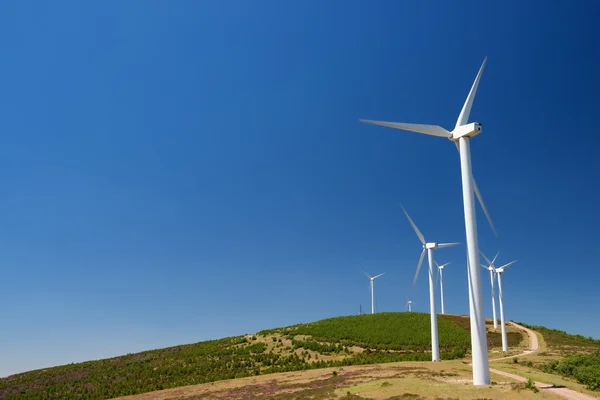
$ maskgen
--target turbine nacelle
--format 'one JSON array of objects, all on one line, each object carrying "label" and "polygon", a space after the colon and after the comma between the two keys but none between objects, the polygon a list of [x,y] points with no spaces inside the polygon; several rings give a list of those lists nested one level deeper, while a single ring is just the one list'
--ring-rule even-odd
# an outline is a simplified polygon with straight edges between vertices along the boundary
[{"label": "turbine nacelle", "polygon": [[431,243],[427,243],[422,247],[425,249],[434,249],[438,247],[438,243],[436,242],[429,242]]},{"label": "turbine nacelle", "polygon": [[471,138],[481,133],[482,129],[482,124],[475,122],[460,126],[455,129],[451,132],[450,140],[457,140],[461,137],[467,137]]}]

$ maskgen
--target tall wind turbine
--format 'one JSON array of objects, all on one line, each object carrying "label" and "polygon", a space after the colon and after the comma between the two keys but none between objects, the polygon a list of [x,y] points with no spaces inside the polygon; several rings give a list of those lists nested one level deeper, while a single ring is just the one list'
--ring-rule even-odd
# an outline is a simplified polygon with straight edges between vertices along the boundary
[{"label": "tall wind turbine", "polygon": [[433,271],[433,250],[437,248],[442,248],[457,245],[460,243],[448,243],[426,242],[424,237],[403,207],[401,207],[408,220],[422,244],[423,248],[419,260],[413,282],[413,286],[415,285],[423,260],[426,251],[428,255],[429,273],[430,310],[432,347],[432,361],[440,361],[439,354],[438,332],[437,325],[437,317],[435,309],[435,295]]},{"label": "tall wind turbine", "polygon": [[375,279],[385,274],[386,273],[382,273],[373,277],[370,276],[370,275],[363,271],[364,273],[370,280],[371,299],[372,305],[372,314],[376,313],[375,312],[374,299],[374,283]]},{"label": "tall wind turbine", "polygon": [[470,313],[473,375],[473,385],[490,385],[489,364],[485,320],[479,268],[479,254],[474,199],[475,193],[495,234],[495,229],[486,208],[472,174],[470,151],[470,139],[482,132],[482,125],[476,122],[468,123],[469,116],[482,73],[486,63],[486,58],[480,68],[457,120],[455,127],[451,132],[438,125],[430,125],[363,120],[361,122],[446,138],[455,142],[460,154],[461,172],[468,259],[468,278]]},{"label": "tall wind turbine", "polygon": [[444,301],[443,280],[443,270],[446,266],[450,264],[450,262],[447,263],[440,266],[437,262],[437,261],[434,260],[439,272],[439,275],[438,275],[440,283],[440,287],[441,297],[440,295],[441,303],[441,313],[445,315]]},{"label": "tall wind turbine", "polygon": [[494,330],[498,329],[497,328],[497,321],[495,301],[495,285],[494,281],[496,271],[495,264],[494,264],[499,254],[498,252],[491,262],[481,251],[481,254],[488,264],[487,266],[482,264],[482,268],[489,270],[490,275],[491,287],[492,308],[493,314],[493,320]]},{"label": "tall wind turbine", "polygon": [[516,260],[508,263],[500,267],[495,269],[498,281],[499,297],[500,311],[501,323],[502,345],[503,352],[507,352],[508,350],[507,338],[505,320],[504,316],[502,287],[501,276],[505,269],[517,261]]}]

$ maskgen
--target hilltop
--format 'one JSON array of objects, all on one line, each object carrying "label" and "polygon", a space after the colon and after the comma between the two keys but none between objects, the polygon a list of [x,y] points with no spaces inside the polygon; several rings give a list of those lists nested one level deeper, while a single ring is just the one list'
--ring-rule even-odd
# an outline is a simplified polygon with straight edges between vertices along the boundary
[{"label": "hilltop", "polygon": [[[0,399],[16,398],[29,399],[103,399],[210,382],[290,371],[407,361],[427,361],[431,359],[430,344],[429,315],[425,313],[379,313],[372,315],[346,316],[262,331],[256,333],[154,350],[107,359],[67,365],[18,374],[0,380]],[[439,315],[438,320],[441,360],[460,359],[466,357],[470,345],[469,320],[467,316]],[[492,354],[499,353],[500,337],[499,332],[488,332],[488,346]],[[522,332],[509,327],[509,345],[513,347],[521,345],[524,339]]]}]

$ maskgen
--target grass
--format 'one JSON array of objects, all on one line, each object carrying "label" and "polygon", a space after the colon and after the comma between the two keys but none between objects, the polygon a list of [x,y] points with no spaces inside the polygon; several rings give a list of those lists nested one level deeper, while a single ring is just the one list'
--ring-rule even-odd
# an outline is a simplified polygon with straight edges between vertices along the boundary
[{"label": "grass", "polygon": [[[278,333],[284,335],[293,340],[298,336],[310,336],[314,342],[345,346],[347,347],[356,346],[368,349],[379,350],[413,351],[417,352],[431,351],[430,319],[429,314],[421,313],[395,313],[389,312],[373,314],[333,318],[323,320],[307,324],[302,324],[258,332],[259,335]],[[450,351],[466,349],[470,342],[470,335],[463,325],[440,315],[438,319],[439,342],[441,351]],[[457,319],[465,319],[463,316]]]},{"label": "grass", "polygon": [[[522,383],[516,384],[508,379],[504,380],[500,379],[491,386],[475,387],[470,384],[471,372],[461,361],[448,361],[443,363],[425,363],[409,362],[362,366],[354,366],[307,371],[302,373],[292,372],[245,378],[145,394],[119,400],[193,400],[200,399],[231,400],[257,398],[273,400],[312,399],[345,399],[350,400],[371,399],[375,400],[392,399],[432,400],[479,399],[492,399],[500,398],[509,400],[554,399],[555,397],[542,391],[536,395]],[[333,375],[334,370],[338,375]]]},{"label": "grass", "polygon": [[585,337],[581,335],[571,334],[561,330],[548,328],[541,326],[534,326],[519,322],[518,324],[522,325],[537,332],[543,336],[543,340],[548,351],[553,354],[571,354],[579,352],[586,353],[600,351],[600,340],[589,337]]},{"label": "grass", "polygon": [[[569,334],[565,331],[538,326],[531,326],[521,323],[520,324],[536,331],[540,345],[540,351],[534,355],[525,357],[526,366],[548,374],[560,375],[567,379],[560,379],[573,387],[573,381],[585,386],[587,390],[600,391],[600,340],[578,335]],[[550,379],[556,381],[555,376]]]}]

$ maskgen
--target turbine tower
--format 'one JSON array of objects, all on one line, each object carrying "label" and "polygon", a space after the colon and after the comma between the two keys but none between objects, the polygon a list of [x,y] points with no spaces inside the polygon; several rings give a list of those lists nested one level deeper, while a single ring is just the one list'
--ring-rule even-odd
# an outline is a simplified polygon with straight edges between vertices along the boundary
[{"label": "turbine tower", "polygon": [[385,274],[383,273],[382,273],[373,277],[372,277],[365,272],[363,270],[363,272],[370,280],[371,301],[372,303],[372,314],[376,313],[375,312],[374,299],[374,280],[379,277]]},{"label": "turbine tower", "polygon": [[495,301],[495,285],[494,281],[496,271],[494,262],[495,262],[499,254],[498,252],[492,261],[491,261],[480,251],[481,254],[488,264],[487,266],[482,264],[482,268],[489,270],[490,275],[491,287],[492,308],[493,316],[493,320],[494,330],[498,329],[497,328],[497,321]]},{"label": "turbine tower", "polygon": [[507,352],[508,350],[507,338],[505,321],[503,305],[503,298],[502,287],[501,276],[505,269],[517,261],[516,260],[508,263],[500,267],[495,269],[498,281],[499,297],[500,311],[501,323],[502,345],[503,352]]},{"label": "turbine tower", "polygon": [[496,232],[488,212],[472,174],[470,150],[470,139],[481,133],[482,125],[476,122],[468,123],[469,116],[482,73],[486,63],[487,57],[483,62],[475,79],[455,125],[451,132],[438,125],[428,125],[365,120],[360,121],[366,123],[447,138],[455,143],[460,155],[461,173],[468,260],[468,279],[472,351],[473,385],[490,385],[489,365],[485,319],[479,269],[479,256],[474,197],[476,195],[495,234]]},{"label": "turbine tower", "polygon": [[437,262],[437,261],[434,260],[439,272],[438,279],[439,277],[440,286],[440,290],[441,296],[440,294],[441,304],[441,313],[445,315],[444,301],[443,280],[443,270],[446,266],[450,264],[450,262],[447,263],[440,266]]},{"label": "turbine tower", "polygon": [[440,361],[439,352],[437,321],[437,317],[435,309],[435,294],[433,272],[433,250],[437,248],[442,248],[457,245],[460,243],[448,243],[426,242],[424,237],[403,207],[402,208],[408,220],[422,244],[423,248],[418,263],[413,282],[413,288],[415,284],[424,258],[425,252],[428,254],[429,274],[430,309],[431,325],[432,351],[432,362]]}]

